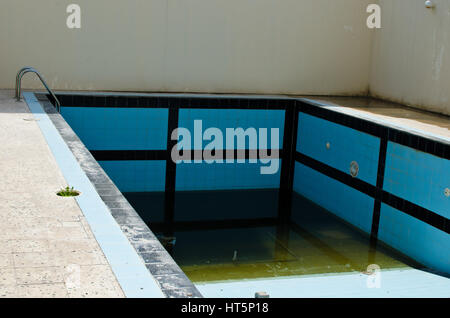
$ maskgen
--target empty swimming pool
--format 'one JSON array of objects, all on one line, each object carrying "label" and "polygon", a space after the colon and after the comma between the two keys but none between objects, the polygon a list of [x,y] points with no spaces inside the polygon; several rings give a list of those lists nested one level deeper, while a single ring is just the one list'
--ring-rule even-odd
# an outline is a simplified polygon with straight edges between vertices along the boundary
[{"label": "empty swimming pool", "polygon": [[[195,283],[346,272],[365,272],[370,264],[375,264],[382,269],[414,267],[425,267],[444,273],[450,273],[448,221],[450,206],[445,190],[450,179],[450,144],[339,113],[304,99],[259,97],[145,94],[141,95],[92,94],[58,94],[62,105],[61,114],[92,155],[190,279]],[[231,149],[226,138],[209,155],[233,152],[236,161],[206,162],[205,151],[213,138],[195,138],[196,122],[201,122],[201,137],[211,128],[224,131],[228,128],[256,129],[258,141],[252,144],[250,133],[245,136],[245,143],[234,142]],[[191,148],[183,147],[181,154],[185,160],[173,160],[172,151],[180,140],[171,134],[180,127],[192,132]],[[261,173],[263,167],[278,167],[267,173]],[[413,181],[408,171],[417,171]],[[121,208],[120,201],[112,210]],[[266,128],[267,135],[258,134]]]}]

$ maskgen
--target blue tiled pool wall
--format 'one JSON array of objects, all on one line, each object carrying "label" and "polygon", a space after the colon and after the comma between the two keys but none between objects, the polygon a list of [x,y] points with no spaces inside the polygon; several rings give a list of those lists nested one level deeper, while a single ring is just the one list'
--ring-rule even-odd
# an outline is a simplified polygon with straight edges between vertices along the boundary
[{"label": "blue tiled pool wall", "polygon": [[[167,150],[167,133],[168,109],[148,108],[126,108],[86,107],[61,107],[61,114],[90,151],[126,151]],[[135,160],[131,157],[130,160],[97,160],[101,166],[122,192],[134,192],[165,191],[165,178],[166,160]]]},{"label": "blue tiled pool wall", "polygon": [[[64,106],[61,110],[62,115],[90,151],[96,154],[114,153],[129,156],[130,160],[119,158],[98,159],[101,166],[122,192],[166,191],[166,160],[157,160],[143,157],[136,160],[135,154],[149,152],[149,158],[157,151],[168,150],[168,134],[169,108],[76,107]],[[223,163],[180,163],[176,165],[175,191],[247,189],[277,189],[280,185],[281,158],[277,158],[279,170],[273,174],[261,174],[259,169],[269,163],[250,163],[247,158],[244,163]],[[211,127],[217,127],[225,133],[226,128],[255,128],[257,132],[262,128],[268,129],[268,146],[271,147],[271,128],[279,129],[278,146],[274,148],[282,150],[284,128],[285,110],[281,109],[195,109],[183,108],[179,110],[177,127],[184,127],[194,133],[193,120],[202,120],[203,132]],[[192,142],[192,149],[200,148]],[[238,149],[239,145],[235,142],[234,149]],[[202,148],[209,142],[203,141]],[[247,140],[245,149],[249,149]]]},{"label": "blue tiled pool wall", "polygon": [[[450,145],[364,122],[322,109],[318,110],[305,105],[298,113],[298,122],[293,190],[303,196],[318,204],[357,228],[408,256],[426,267],[450,275],[450,241],[449,228],[450,198],[444,194],[450,186]],[[351,162],[356,162],[359,167],[358,175],[354,178],[350,173]],[[292,218],[295,222],[295,214],[302,211],[293,211]]]},{"label": "blue tiled pool wall", "polygon": [[[200,163],[181,163],[176,166],[176,191],[203,190],[246,189],[265,189],[278,188],[280,184],[280,169],[274,174],[260,174],[261,166],[268,165],[264,163],[249,163],[247,159],[245,164],[233,163],[208,163],[204,162]],[[274,149],[281,149],[283,144],[285,110],[250,109],[180,109],[179,114],[178,127],[183,127],[188,129],[189,131],[194,132],[194,120],[201,120],[203,131],[213,127],[219,128],[223,132],[224,136],[227,128],[236,128],[240,127],[245,130],[252,127],[258,131],[262,128],[267,128],[269,148],[272,136],[270,132],[271,128],[277,128],[279,132],[278,144]],[[190,149],[199,150],[203,149],[210,141],[204,141],[200,144],[192,144]],[[249,144],[247,141],[244,148],[235,143],[233,149],[249,149]],[[223,148],[218,150],[223,150],[227,149],[224,142]],[[253,149],[260,148],[257,144]]]},{"label": "blue tiled pool wall", "polygon": [[[177,100],[177,117],[172,116],[169,98],[159,98],[156,106],[146,107],[145,103],[153,103],[147,99],[140,100],[125,98],[89,98],[90,102],[77,103],[75,96],[70,103],[62,103],[78,109],[71,113],[71,107],[62,107],[62,114],[87,145],[96,145],[95,140],[84,141],[102,135],[101,131],[81,134],[78,127],[85,127],[79,117],[80,105],[88,105],[93,113],[110,106],[131,111],[120,120],[141,116],[161,119],[152,123],[159,128],[147,140],[137,135],[133,145],[137,149],[126,151],[125,158],[121,150],[129,150],[121,140],[113,147],[109,136],[102,136],[109,144],[107,149],[98,143],[98,149],[89,149],[100,154],[99,162],[122,191],[160,191],[216,189],[261,189],[289,188],[318,204],[371,236],[380,240],[428,267],[446,273],[450,273],[449,249],[450,245],[448,219],[450,200],[444,193],[450,179],[449,173],[450,145],[376,124],[299,101],[288,105],[278,101],[259,102],[240,100],[238,107],[224,99],[189,99],[189,106],[183,105],[184,100]],[[283,160],[289,159],[293,163],[284,167],[278,174],[262,177],[256,164],[209,165],[200,164],[165,166],[167,145],[167,127],[187,126],[192,124],[192,119],[203,119],[203,128],[253,125],[258,127],[279,127],[281,133],[288,117],[284,112],[287,106],[295,108],[293,114],[298,114],[298,124],[291,130],[295,160],[282,156]],[[129,138],[133,134],[126,122],[116,126],[106,123],[106,129],[124,130]],[[359,169],[357,177],[352,177],[349,172],[351,163],[357,163]],[[95,116],[84,118],[95,126]],[[280,145],[289,141],[283,134],[280,138]],[[102,152],[111,158],[102,162]],[[295,220],[295,214],[302,211],[294,211],[291,219]],[[173,185],[168,185],[166,180],[172,180],[171,172]],[[283,175],[293,175],[290,179]]]},{"label": "blue tiled pool wall", "polygon": [[124,108],[86,107],[63,107],[60,112],[89,150],[163,150],[167,149],[167,135],[168,109],[160,108]]}]

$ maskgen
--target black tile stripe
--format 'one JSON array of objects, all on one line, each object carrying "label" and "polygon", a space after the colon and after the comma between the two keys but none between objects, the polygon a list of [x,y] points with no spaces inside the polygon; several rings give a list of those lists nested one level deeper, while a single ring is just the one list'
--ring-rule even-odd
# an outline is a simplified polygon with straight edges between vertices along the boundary
[{"label": "black tile stripe", "polygon": [[329,177],[334,179],[367,195],[375,198],[377,195],[377,188],[374,186],[358,178],[354,178],[349,174],[341,171],[328,165],[314,159],[301,153],[296,152],[296,161],[297,161]]},{"label": "black tile stripe", "polygon": [[445,159],[450,160],[450,143],[446,143],[439,141],[430,139],[425,136],[419,135],[385,126],[368,120],[355,117],[334,111],[330,109],[309,104],[302,101],[297,101],[297,104],[299,111],[343,126],[350,128],[381,138],[387,138],[387,140]]},{"label": "black tile stripe", "polygon": [[[377,178],[376,187],[378,189],[383,189],[384,184],[385,166],[387,151],[387,138],[381,138],[380,141],[379,157],[378,162]],[[376,195],[374,204],[372,224],[371,233],[371,243],[376,246],[376,242],[378,234],[379,223],[380,217],[380,213],[382,197],[380,191],[377,191],[377,195]]]},{"label": "black tile stripe", "polygon": [[445,159],[450,161],[450,143],[446,144],[445,143],[434,140],[406,132],[389,128],[388,136],[389,140],[398,144],[406,146],[422,152],[428,153],[437,157]]},{"label": "black tile stripe", "polygon": [[438,229],[450,234],[449,219],[404,199],[391,194],[361,180],[332,167],[318,161],[298,152],[296,154],[296,160],[301,163],[323,174],[374,198],[381,197],[381,203],[384,203],[404,213],[420,220]]},{"label": "black tile stripe", "polygon": [[[274,226],[278,223],[276,218],[253,218],[251,219],[241,219],[219,220],[190,221],[179,221],[173,222],[171,231],[180,232],[199,231],[206,230],[234,229],[237,228],[250,228],[259,227]],[[165,223],[156,222],[151,224],[152,229],[156,232],[163,232],[167,231],[167,224]]]},{"label": "black tile stripe", "polygon": [[[98,161],[115,161],[138,160],[148,161],[155,160],[167,160],[171,158],[171,151],[165,150],[90,150],[90,151],[94,158]],[[261,158],[260,154],[258,150],[252,150],[246,149],[243,154],[241,150],[234,149],[234,155],[235,161],[243,155],[243,159],[247,160],[251,159],[250,155],[252,151],[256,152],[257,156],[253,159],[259,159]],[[278,156],[271,158],[272,159],[276,159],[283,158],[283,150],[278,148]],[[191,152],[191,160],[194,160],[194,152],[198,152],[193,150]],[[273,150],[269,149],[268,148],[267,152],[270,157]],[[224,161],[226,158],[226,150],[224,150]],[[203,149],[198,151],[203,155]],[[202,156],[203,160],[206,159]]]},{"label": "black tile stripe", "polygon": [[448,219],[438,214],[404,199],[401,198],[385,191],[382,191],[382,202],[406,214],[445,232],[450,234],[450,224]]},{"label": "black tile stripe", "polygon": [[[283,147],[284,151],[281,156],[282,162],[280,177],[280,188],[278,202],[278,217],[281,225],[290,219],[292,207],[292,193],[294,178],[294,173],[295,161],[294,154],[296,150],[298,123],[298,112],[294,106],[285,110],[285,121],[283,139]],[[283,232],[282,228],[280,232]]]},{"label": "black tile stripe", "polygon": [[74,107],[105,107],[112,108],[116,107],[121,108],[133,107],[144,108],[171,108],[175,104],[180,108],[225,109],[279,109],[296,108],[300,111],[344,126],[382,138],[387,136],[388,140],[424,152],[429,153],[438,157],[450,160],[450,143],[430,139],[426,136],[384,126],[368,120],[359,118],[334,111],[330,109],[311,104],[306,101],[291,98],[287,99],[279,98],[263,98],[235,97],[219,96],[215,97],[175,96],[134,96],[112,95],[101,95],[57,94],[57,96],[63,106]]},{"label": "black tile stripe", "polygon": [[[252,159],[256,159],[258,160],[263,158],[278,159],[282,158],[284,151],[281,149],[245,149],[240,150],[236,149],[233,149],[233,156],[234,160],[241,159],[247,160]],[[214,158],[206,158],[204,155],[204,150],[190,150],[190,160],[202,158],[202,160],[214,160]],[[228,155],[227,152],[230,150],[223,150],[222,159],[225,161]],[[180,150],[180,155],[187,156],[187,154],[182,150]],[[267,154],[267,156],[261,156],[261,151],[265,151]],[[216,156],[216,151],[212,149],[212,156]],[[274,150],[278,152],[278,155],[273,154]],[[189,158],[183,158],[184,161]]]},{"label": "black tile stripe", "polygon": [[[164,212],[164,221],[170,227],[165,234],[169,236],[173,236],[173,231],[172,227],[174,220],[175,199],[176,181],[176,165],[173,161],[170,156],[166,156],[166,168],[165,189]],[[178,140],[172,140],[171,136],[173,131],[178,127],[179,111],[179,107],[173,107],[169,109],[168,127],[167,134],[167,148],[170,154],[171,149],[176,146]]]},{"label": "black tile stripe", "polygon": [[380,137],[388,135],[388,128],[368,120],[358,118],[351,116],[322,107],[310,104],[298,100],[298,107],[300,112],[304,113],[350,128],[375,136]]},{"label": "black tile stripe", "polygon": [[284,109],[295,106],[295,99],[271,98],[247,98],[220,96],[214,97],[205,97],[173,96],[168,97],[164,96],[131,96],[109,95],[83,95],[57,94],[57,97],[63,106],[70,107],[132,108],[170,108],[174,107],[181,108],[229,109],[229,108],[242,109]]},{"label": "black tile stripe", "polygon": [[167,160],[168,154],[167,150],[90,150],[90,151],[94,158],[98,161],[114,161],[137,160]]}]

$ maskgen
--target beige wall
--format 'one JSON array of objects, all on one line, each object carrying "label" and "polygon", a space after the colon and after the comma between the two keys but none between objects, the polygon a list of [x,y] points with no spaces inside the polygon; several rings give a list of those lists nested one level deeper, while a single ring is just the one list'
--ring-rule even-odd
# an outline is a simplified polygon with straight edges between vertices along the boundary
[{"label": "beige wall", "polygon": [[[228,92],[315,94],[361,94],[367,92],[370,69],[371,32],[365,25],[367,15],[366,10],[369,0],[128,0],[0,0],[0,88],[12,88],[17,70],[24,65],[34,66],[42,72],[52,87],[59,89],[82,90],[131,90],[154,91]],[[69,30],[66,26],[66,5],[77,2],[82,8],[82,30]],[[29,88],[40,87],[37,82],[26,79],[23,86]]]},{"label": "beige wall", "polygon": [[[0,0],[0,88],[13,88],[16,70],[25,65],[35,66],[44,74],[51,86],[57,89],[85,90],[173,91],[180,92],[210,92],[363,95],[370,91],[372,95],[443,113],[450,114],[450,0],[434,0],[438,6],[433,10],[425,9],[423,0],[162,0],[38,0]],[[366,6],[374,1],[382,6],[382,30],[371,31],[366,26]],[[74,1],[82,7],[82,30],[69,30],[66,26],[66,6]],[[25,88],[42,87],[28,76],[24,83]]]},{"label": "beige wall", "polygon": [[434,0],[436,8],[432,10],[425,8],[424,4],[425,0],[378,0],[382,8],[382,29],[374,32],[374,39],[372,57],[372,68],[370,80],[370,90],[373,95],[450,115],[450,0]]}]

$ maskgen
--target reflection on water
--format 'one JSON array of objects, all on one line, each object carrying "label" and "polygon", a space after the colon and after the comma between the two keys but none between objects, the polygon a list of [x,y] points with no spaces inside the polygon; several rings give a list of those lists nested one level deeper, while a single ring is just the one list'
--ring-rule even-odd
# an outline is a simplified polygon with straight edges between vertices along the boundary
[{"label": "reflection on water", "polygon": [[[162,222],[164,212],[161,203],[154,203],[153,216],[148,206],[153,206],[149,199],[156,197],[143,194],[125,194],[137,211],[160,238],[175,260],[192,281],[198,282],[275,277],[297,275],[359,271],[364,272],[369,264],[378,264],[382,269],[406,267],[413,262],[378,243],[376,248],[370,244],[369,237],[325,210],[295,193],[293,199],[291,221],[280,224],[277,220],[277,190],[262,190],[260,191],[248,191],[198,192],[194,195],[182,193],[176,195],[175,221],[169,226]],[[258,218],[258,211],[264,211]],[[232,220],[226,218],[232,214]]]}]

